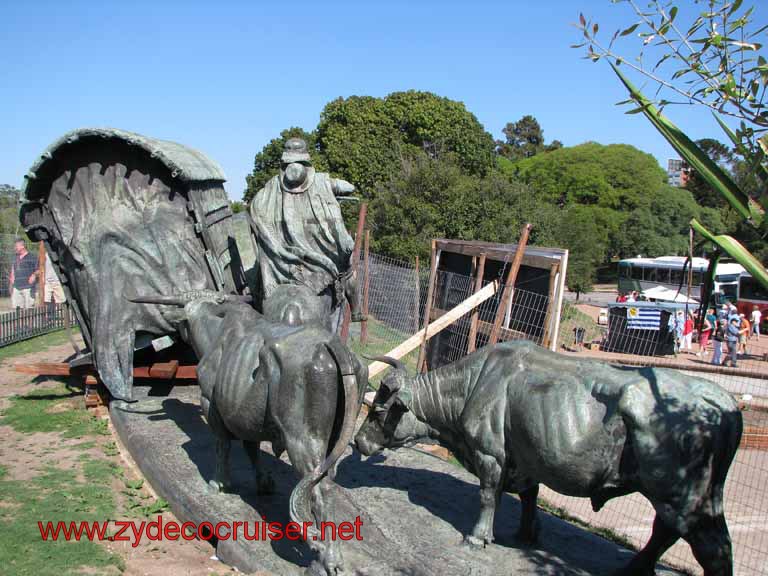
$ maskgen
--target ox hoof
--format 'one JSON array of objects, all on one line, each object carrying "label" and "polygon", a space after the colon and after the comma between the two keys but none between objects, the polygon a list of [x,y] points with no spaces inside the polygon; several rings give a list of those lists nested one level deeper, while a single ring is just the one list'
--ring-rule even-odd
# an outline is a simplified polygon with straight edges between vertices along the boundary
[{"label": "ox hoof", "polygon": [[228,485],[220,481],[216,480],[210,480],[208,484],[211,491],[215,493],[224,493],[228,490]]},{"label": "ox hoof", "polygon": [[473,535],[466,535],[463,540],[462,545],[467,546],[471,548],[478,549],[484,548],[488,542],[485,539],[479,538]]}]

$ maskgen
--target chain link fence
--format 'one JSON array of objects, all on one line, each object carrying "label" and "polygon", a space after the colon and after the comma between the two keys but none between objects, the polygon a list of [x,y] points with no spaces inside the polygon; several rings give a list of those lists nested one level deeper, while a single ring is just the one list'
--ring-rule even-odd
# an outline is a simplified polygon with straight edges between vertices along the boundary
[{"label": "chain link fence", "polygon": [[[702,351],[695,339],[691,349],[669,354],[668,331],[630,329],[626,315],[612,314],[608,326],[598,325],[598,307],[564,302],[556,345],[559,352],[625,365],[648,365],[666,367],[715,382],[741,401],[744,409],[745,434],[729,473],[725,492],[726,514],[733,543],[736,575],[768,574],[768,378],[768,336],[747,341],[747,354],[739,356],[737,370],[712,366],[712,344]],[[367,265],[362,260],[358,272],[363,301],[367,293],[368,326],[353,323],[349,343],[357,354],[374,355],[387,353],[423,327],[428,293],[429,270],[424,268],[417,272],[412,264],[370,253]],[[590,529],[639,549],[643,547],[650,537],[655,511],[645,498],[637,494],[611,500],[599,513],[593,512],[589,499],[563,496],[542,486],[540,499],[542,506],[563,517],[589,525]],[[426,359],[429,369],[458,360],[468,353],[473,336],[477,349],[487,344],[503,285],[495,296],[459,319],[428,342]],[[507,311],[499,340],[527,339],[543,345],[550,303],[546,296],[518,288]],[[434,320],[476,291],[473,278],[439,270],[430,318]],[[697,575],[702,573],[687,544],[681,540],[664,555],[663,561]],[[418,348],[403,359],[409,370],[416,371]],[[669,319],[662,315],[660,324]]]}]

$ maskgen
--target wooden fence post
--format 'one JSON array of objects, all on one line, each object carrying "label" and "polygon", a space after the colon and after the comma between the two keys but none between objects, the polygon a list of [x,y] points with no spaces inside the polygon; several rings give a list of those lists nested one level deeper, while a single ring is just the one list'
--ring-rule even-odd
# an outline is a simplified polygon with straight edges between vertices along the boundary
[{"label": "wooden fence post", "polygon": [[44,290],[45,276],[46,254],[45,247],[43,242],[38,242],[38,267],[36,285],[36,306],[42,306],[44,302]]},{"label": "wooden fence post", "polygon": [[497,310],[493,328],[490,335],[488,344],[493,345],[497,343],[499,335],[503,322],[507,307],[511,301],[514,290],[514,286],[523,257],[532,225],[528,223],[523,226],[515,255],[507,277],[506,283]]},{"label": "wooden fence post", "polygon": [[429,325],[435,286],[437,269],[440,254],[437,248],[435,240],[433,238],[431,245],[430,272],[423,324],[424,336],[420,347],[417,365],[417,371],[425,372],[427,368],[426,355],[427,329]]},{"label": "wooden fence post", "polygon": [[547,310],[544,322],[544,330],[541,345],[546,348],[550,348],[550,342],[553,331],[551,327],[554,323],[553,316],[555,304],[554,300],[557,288],[556,284],[557,274],[559,267],[558,265],[553,265],[550,269],[550,273],[548,293]]},{"label": "wooden fence post", "polygon": [[414,304],[414,324],[413,333],[417,332],[420,328],[420,269],[419,258],[418,254],[415,258],[415,281]]},{"label": "wooden fence post", "polygon": [[[353,251],[350,262],[350,267],[353,273],[357,273],[357,264],[359,260],[359,256],[367,212],[367,202],[362,202],[359,210],[358,219]],[[340,333],[340,338],[342,343],[346,344],[349,333],[349,326],[351,318],[351,309],[348,301],[344,307],[344,315]]]},{"label": "wooden fence post", "polygon": [[[479,309],[475,308],[472,312],[471,316],[467,351],[468,354],[474,352],[476,348],[476,341],[479,318]],[[476,294],[482,287],[486,257],[486,253],[481,253],[477,265],[475,272],[475,280],[473,290]]]},{"label": "wooden fence post", "polygon": [[363,346],[367,343],[368,329],[369,296],[370,272],[369,260],[370,252],[370,230],[365,230],[364,253],[364,276],[362,308],[361,312],[362,312],[364,318],[361,323],[360,342]]}]

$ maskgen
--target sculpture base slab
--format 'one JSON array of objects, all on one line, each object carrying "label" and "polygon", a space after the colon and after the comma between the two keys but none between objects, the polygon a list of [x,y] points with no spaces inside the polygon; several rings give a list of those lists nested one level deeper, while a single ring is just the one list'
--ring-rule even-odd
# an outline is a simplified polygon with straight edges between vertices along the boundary
[{"label": "sculpture base slab", "polygon": [[[341,542],[347,574],[371,576],[408,575],[430,576],[519,574],[586,575],[609,574],[623,566],[635,553],[541,511],[540,543],[533,547],[521,545],[515,539],[521,506],[515,497],[504,494],[496,519],[496,542],[482,550],[461,545],[463,535],[470,532],[479,510],[479,494],[476,478],[461,468],[419,451],[403,449],[364,459],[350,448],[338,465],[336,499],[337,522],[362,520],[362,541]],[[239,442],[232,444],[232,493],[216,494],[207,484],[213,476],[215,463],[215,439],[200,414],[198,386],[176,386],[158,382],[150,386],[135,386],[136,403],[113,402],[110,409],[113,426],[155,492],[168,501],[178,520],[195,522],[272,521],[288,523],[288,499],[297,479],[285,456],[280,460],[265,452],[261,464],[275,479],[275,492],[267,496],[256,496],[250,464]],[[240,538],[216,542],[216,554],[220,560],[247,573],[256,571],[283,576],[303,574],[313,557],[306,543],[286,540],[247,541]],[[657,575],[679,574],[659,566]]]}]

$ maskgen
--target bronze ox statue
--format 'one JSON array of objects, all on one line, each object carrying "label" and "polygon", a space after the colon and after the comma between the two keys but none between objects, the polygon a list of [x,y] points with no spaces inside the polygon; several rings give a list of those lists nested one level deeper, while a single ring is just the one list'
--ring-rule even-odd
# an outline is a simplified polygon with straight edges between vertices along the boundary
[{"label": "bronze ox statue", "polygon": [[354,440],[359,451],[368,456],[384,448],[396,448],[429,437],[451,450],[462,464],[479,478],[481,498],[480,518],[464,542],[480,546],[492,542],[494,514],[502,491],[519,492],[523,508],[518,537],[531,542],[537,537],[536,502],[540,482],[563,495],[589,497],[596,512],[611,498],[640,491],[656,509],[651,540],[618,575],[652,575],[658,558],[681,537],[689,543],[706,576],[732,576],[731,542],[723,511],[723,490],[727,473],[741,439],[742,417],[733,398],[712,382],[661,369],[613,367],[603,363],[560,356],[528,342],[517,341],[487,347],[452,364],[410,378],[401,362],[383,357],[378,359],[394,366],[381,383],[368,416]]},{"label": "bronze ox statue", "polygon": [[[303,525],[334,521],[333,500],[330,493],[335,464],[352,439],[368,370],[327,328],[325,308],[310,291],[297,287],[287,287],[270,298],[269,319],[232,295],[195,293],[193,297],[141,297],[133,300],[138,303],[175,305],[179,308],[164,313],[181,319],[181,335],[193,347],[199,359],[197,370],[203,413],[217,439],[217,459],[215,477],[210,483],[215,491],[227,490],[229,483],[229,459],[231,440],[240,438],[253,465],[258,491],[268,491],[272,479],[262,476],[258,464],[261,441],[270,441],[277,458],[286,450],[294,468],[302,478],[290,497],[290,513],[292,520]],[[338,541],[324,542],[314,538],[319,532],[309,529],[307,542],[319,557],[310,568],[312,573],[334,574],[344,567]]]}]

